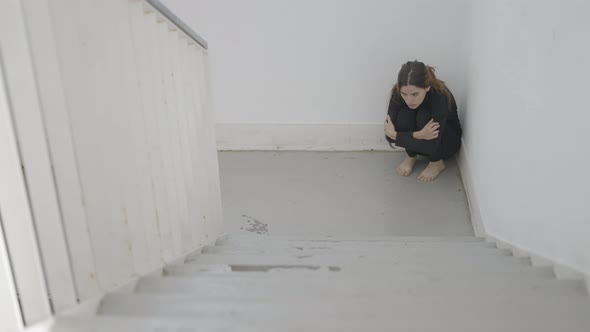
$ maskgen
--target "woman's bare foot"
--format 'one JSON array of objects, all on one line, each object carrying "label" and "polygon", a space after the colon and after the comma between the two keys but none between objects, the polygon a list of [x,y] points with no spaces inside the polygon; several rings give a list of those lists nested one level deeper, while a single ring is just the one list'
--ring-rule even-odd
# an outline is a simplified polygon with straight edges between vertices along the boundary
[{"label": "woman's bare foot", "polygon": [[434,162],[430,162],[423,172],[418,176],[418,180],[425,182],[429,182],[435,179],[445,168],[444,162],[441,159],[440,161]]},{"label": "woman's bare foot", "polygon": [[407,156],[404,161],[400,164],[396,170],[399,175],[404,176],[409,176],[411,173],[417,160],[416,157],[411,157]]}]

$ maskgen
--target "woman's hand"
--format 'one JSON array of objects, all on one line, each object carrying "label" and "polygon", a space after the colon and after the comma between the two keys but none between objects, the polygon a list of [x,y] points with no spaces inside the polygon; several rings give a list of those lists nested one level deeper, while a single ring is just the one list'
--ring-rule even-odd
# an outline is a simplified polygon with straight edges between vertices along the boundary
[{"label": "woman's hand", "polygon": [[434,122],[434,119],[431,119],[424,127],[424,128],[416,133],[419,134],[414,137],[417,138],[425,140],[432,140],[438,137],[439,135],[439,131],[440,125],[438,122]]},{"label": "woman's hand", "polygon": [[397,137],[397,133],[389,115],[388,115],[386,120],[385,123],[384,129],[385,135],[395,140]]}]

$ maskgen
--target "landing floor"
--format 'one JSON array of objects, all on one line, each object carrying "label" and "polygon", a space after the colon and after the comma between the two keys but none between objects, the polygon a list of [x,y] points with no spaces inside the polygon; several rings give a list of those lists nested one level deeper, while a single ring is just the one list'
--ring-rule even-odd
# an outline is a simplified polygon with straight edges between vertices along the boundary
[{"label": "landing floor", "polygon": [[228,234],[313,235],[385,235],[408,236],[458,236],[473,235],[473,229],[470,223],[466,198],[456,162],[452,159],[446,162],[447,168],[435,182],[421,183],[415,178],[427,164],[427,160],[419,160],[411,176],[401,178],[394,170],[406,154],[402,152],[260,152],[219,152],[222,197],[225,225]]}]

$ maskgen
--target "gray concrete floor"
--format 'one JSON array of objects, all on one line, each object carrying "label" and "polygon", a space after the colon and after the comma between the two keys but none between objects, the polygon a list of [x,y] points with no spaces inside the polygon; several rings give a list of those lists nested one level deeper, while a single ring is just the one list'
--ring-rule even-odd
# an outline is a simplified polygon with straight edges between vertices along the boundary
[{"label": "gray concrete floor", "polygon": [[404,236],[473,236],[464,189],[455,160],[446,161],[447,168],[435,182],[422,183],[415,178],[427,164],[427,160],[420,158],[412,175],[408,177],[400,177],[394,170],[406,155],[402,152],[256,152],[219,152],[219,159],[224,219],[228,234],[311,235],[381,235]]}]

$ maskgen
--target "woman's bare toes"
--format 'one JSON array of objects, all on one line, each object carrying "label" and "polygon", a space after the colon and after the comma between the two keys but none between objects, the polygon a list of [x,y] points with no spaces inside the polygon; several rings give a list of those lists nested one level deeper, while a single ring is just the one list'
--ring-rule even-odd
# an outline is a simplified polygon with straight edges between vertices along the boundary
[{"label": "woman's bare toes", "polygon": [[408,156],[397,168],[396,170],[399,175],[404,176],[408,176],[412,173],[414,166],[416,162],[416,157],[410,157]]},{"label": "woman's bare toes", "polygon": [[442,160],[435,162],[430,162],[423,172],[418,176],[418,180],[425,182],[429,182],[437,178],[438,176],[445,168],[444,162]]}]

